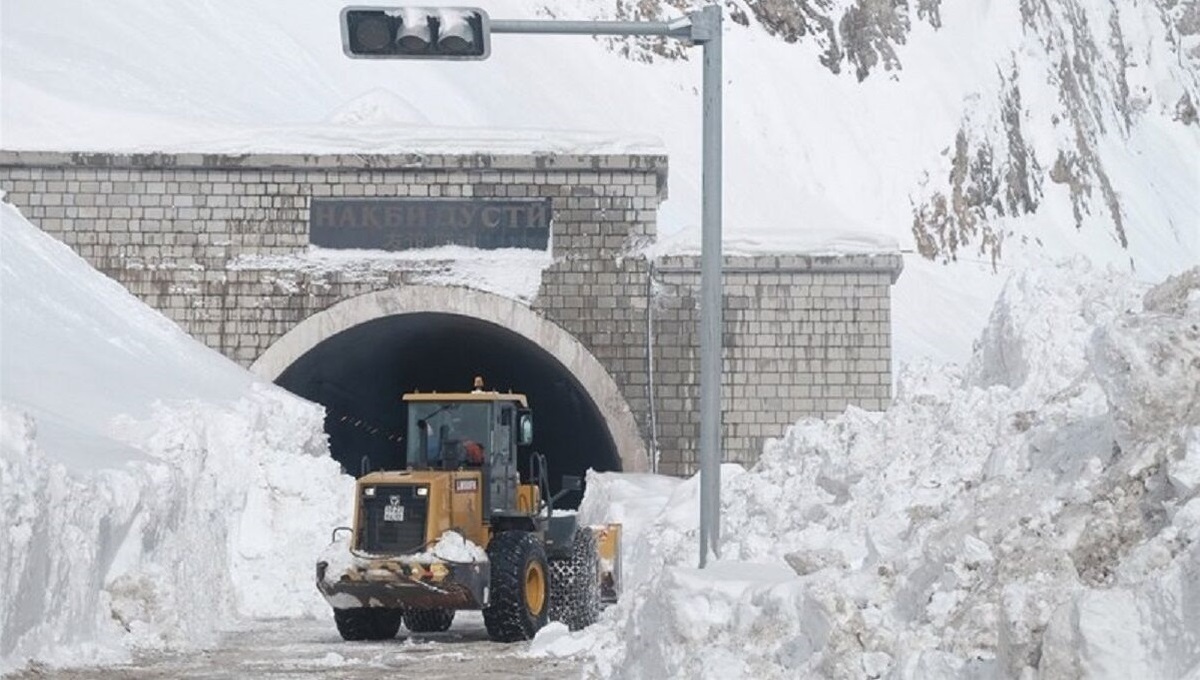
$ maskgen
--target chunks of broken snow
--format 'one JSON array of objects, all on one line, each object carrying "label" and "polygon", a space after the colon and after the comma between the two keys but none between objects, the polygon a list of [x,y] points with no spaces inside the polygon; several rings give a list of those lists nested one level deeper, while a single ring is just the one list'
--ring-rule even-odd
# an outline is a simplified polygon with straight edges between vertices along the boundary
[{"label": "chunks of broken snow", "polygon": [[[447,531],[433,544],[421,552],[408,555],[396,556],[397,561],[410,564],[428,564],[436,561],[453,562],[478,562],[487,561],[487,552],[455,531]],[[326,579],[334,582],[352,567],[364,568],[371,558],[390,558],[394,556],[377,556],[359,552],[351,552],[349,535],[343,533],[323,551],[317,561],[327,562]]]},{"label": "chunks of broken snow", "polygon": [[426,563],[438,560],[450,562],[478,562],[487,561],[487,552],[455,531],[446,531],[435,544],[426,551],[402,558],[402,561]]},{"label": "chunks of broken snow", "polygon": [[[1148,291],[1124,277],[1076,263],[1019,274],[1006,285],[967,370],[925,365],[902,372],[894,405],[882,415],[852,409],[830,422],[802,421],[769,446],[754,469],[722,479],[722,561],[706,571],[694,570],[697,548],[695,479],[669,487],[639,533],[625,594],[594,628],[574,634],[576,647],[590,647],[592,673],[606,677],[926,678],[993,677],[1183,677],[1200,673],[1200,431],[1200,273],[1197,269]],[[611,496],[605,475],[589,478],[589,495]],[[571,646],[560,640],[546,645],[547,651]]]},{"label": "chunks of broken snow", "polygon": [[588,636],[572,635],[566,624],[558,621],[552,621],[539,631],[525,654],[531,657],[565,657],[576,656],[590,650],[591,640]]}]

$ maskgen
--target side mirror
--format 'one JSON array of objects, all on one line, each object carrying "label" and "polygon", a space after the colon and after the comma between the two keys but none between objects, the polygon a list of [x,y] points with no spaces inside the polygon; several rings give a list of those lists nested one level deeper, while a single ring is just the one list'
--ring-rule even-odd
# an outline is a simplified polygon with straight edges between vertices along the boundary
[{"label": "side mirror", "polygon": [[531,413],[524,412],[519,415],[518,430],[518,445],[530,445],[533,441],[533,426]]}]

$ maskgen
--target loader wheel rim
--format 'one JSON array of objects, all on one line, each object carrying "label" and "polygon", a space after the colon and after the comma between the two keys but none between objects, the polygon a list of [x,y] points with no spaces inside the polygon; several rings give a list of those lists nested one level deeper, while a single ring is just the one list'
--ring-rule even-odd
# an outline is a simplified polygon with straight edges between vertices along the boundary
[{"label": "loader wheel rim", "polygon": [[536,561],[531,561],[526,568],[524,587],[525,601],[531,613],[536,616],[540,615],[545,605],[546,595],[546,580],[544,571],[540,563]]}]

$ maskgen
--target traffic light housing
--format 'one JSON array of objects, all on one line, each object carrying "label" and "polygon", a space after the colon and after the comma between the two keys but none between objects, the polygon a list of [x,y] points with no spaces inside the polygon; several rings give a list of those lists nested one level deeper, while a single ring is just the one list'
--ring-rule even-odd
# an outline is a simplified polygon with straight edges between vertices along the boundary
[{"label": "traffic light housing", "polygon": [[342,9],[341,26],[344,53],[353,58],[428,59],[455,60],[484,60],[490,55],[489,20],[487,13],[479,8],[457,7],[369,7],[353,6]]}]

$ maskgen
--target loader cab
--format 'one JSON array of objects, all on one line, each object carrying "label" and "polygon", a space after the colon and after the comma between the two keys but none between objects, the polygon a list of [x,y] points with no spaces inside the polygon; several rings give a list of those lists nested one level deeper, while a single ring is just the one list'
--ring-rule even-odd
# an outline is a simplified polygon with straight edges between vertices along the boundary
[{"label": "loader cab", "polygon": [[482,381],[477,380],[475,391],[459,393],[410,393],[402,397],[408,407],[405,452],[406,468],[412,470],[481,470],[484,484],[483,499],[485,514],[521,512],[532,514],[538,509],[533,497],[524,498],[532,492],[522,488],[519,470],[528,469],[533,435],[533,420],[524,395],[482,390]]}]

